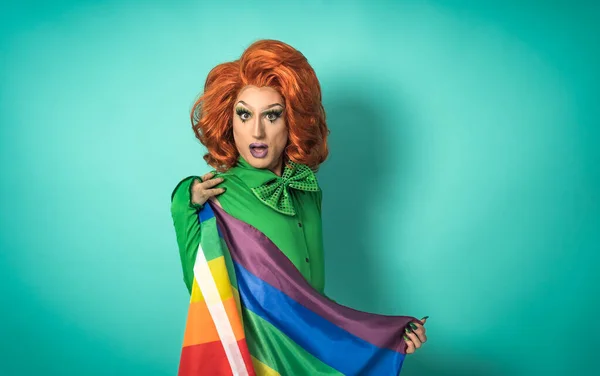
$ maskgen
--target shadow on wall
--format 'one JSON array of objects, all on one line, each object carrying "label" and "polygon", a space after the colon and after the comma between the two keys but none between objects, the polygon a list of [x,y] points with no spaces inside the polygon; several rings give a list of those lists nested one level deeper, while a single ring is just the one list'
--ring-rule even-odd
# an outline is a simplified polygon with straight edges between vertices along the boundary
[{"label": "shadow on wall", "polygon": [[[374,245],[378,233],[372,229],[376,209],[384,207],[391,197],[402,197],[402,187],[390,185],[395,179],[389,172],[390,164],[395,163],[394,173],[402,172],[408,160],[405,154],[408,149],[407,139],[390,134],[391,130],[404,124],[402,109],[390,106],[389,99],[386,103],[385,85],[374,86],[373,80],[358,81],[354,79],[340,78],[334,81],[344,83],[324,92],[324,104],[331,133],[329,139],[330,155],[319,171],[319,181],[323,191],[323,223],[326,275],[326,292],[340,303],[360,310],[381,313],[389,313],[386,296],[388,290],[379,275],[378,264],[381,260]],[[378,96],[368,96],[372,92],[376,92]],[[368,93],[362,88],[369,88]]]},{"label": "shadow on wall", "polygon": [[[411,134],[415,127],[410,122],[407,105],[395,88],[389,87],[384,83],[375,84],[371,78],[363,81],[347,77],[328,81],[344,83],[324,91],[324,104],[331,133],[329,138],[330,156],[322,166],[318,174],[323,193],[323,224],[326,276],[326,293],[339,303],[359,310],[384,314],[404,314],[404,307],[391,307],[388,297],[389,289],[378,267],[382,261],[375,245],[378,231],[373,224],[378,210],[385,209],[388,204],[401,208],[407,197],[406,190],[411,189],[410,170],[415,164],[411,150],[414,145]],[[401,375],[406,376],[496,376],[509,375],[504,365],[492,364],[480,355],[456,354],[454,350],[441,348],[431,344],[436,339],[436,333],[429,331],[430,342],[418,353],[407,357]],[[400,222],[392,224],[399,227],[410,219],[399,214]],[[407,252],[399,248],[397,252]]]}]

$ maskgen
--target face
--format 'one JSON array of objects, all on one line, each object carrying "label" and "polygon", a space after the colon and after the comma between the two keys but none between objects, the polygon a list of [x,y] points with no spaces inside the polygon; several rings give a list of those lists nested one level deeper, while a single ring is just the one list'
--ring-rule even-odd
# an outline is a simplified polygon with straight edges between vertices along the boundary
[{"label": "face", "polygon": [[263,169],[268,169],[281,176],[283,153],[288,141],[288,132],[284,116],[285,107],[283,99],[277,91],[270,87],[256,87],[251,85],[243,88],[238,96],[233,111],[233,133],[236,146],[242,157],[253,167]]}]

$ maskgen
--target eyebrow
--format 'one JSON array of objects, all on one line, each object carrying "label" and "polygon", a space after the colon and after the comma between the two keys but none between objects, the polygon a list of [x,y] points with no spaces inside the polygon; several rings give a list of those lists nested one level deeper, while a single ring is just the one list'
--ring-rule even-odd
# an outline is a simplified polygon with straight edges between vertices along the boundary
[{"label": "eyebrow", "polygon": [[[282,104],[278,103],[274,103],[270,105],[268,105],[265,109],[265,110],[269,109],[273,107],[279,106],[284,107]],[[239,104],[240,103],[251,109],[253,109],[253,107],[249,105],[245,102],[241,100],[237,103]]]}]

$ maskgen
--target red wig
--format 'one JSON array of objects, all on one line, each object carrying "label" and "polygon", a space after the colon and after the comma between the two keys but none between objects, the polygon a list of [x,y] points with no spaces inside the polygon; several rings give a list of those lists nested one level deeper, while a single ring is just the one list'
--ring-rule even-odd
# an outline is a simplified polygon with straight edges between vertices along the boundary
[{"label": "red wig", "polygon": [[326,123],[319,82],[314,71],[303,54],[285,43],[274,40],[259,40],[248,47],[238,60],[217,65],[209,73],[206,80],[203,93],[194,104],[191,113],[192,126],[196,136],[209,152],[203,156],[206,162],[219,171],[225,171],[236,164],[239,154],[233,139],[233,109],[240,90],[247,85],[262,87],[268,86],[278,91],[285,101],[285,116],[289,137],[284,153],[284,161],[291,160],[297,163],[304,164],[316,171],[318,167],[328,156],[327,136],[329,132]]}]

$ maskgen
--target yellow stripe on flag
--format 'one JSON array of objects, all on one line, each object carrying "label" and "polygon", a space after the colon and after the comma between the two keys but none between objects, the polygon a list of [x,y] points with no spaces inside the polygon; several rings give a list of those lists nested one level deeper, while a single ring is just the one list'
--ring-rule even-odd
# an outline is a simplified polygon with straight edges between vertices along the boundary
[{"label": "yellow stripe on flag", "polygon": [[[224,255],[212,260],[207,263],[218,290],[221,301],[231,298],[233,295],[232,288],[226,267]],[[196,302],[203,301],[204,298],[195,278],[194,277],[191,296],[191,303]],[[237,300],[239,303],[239,298]]]},{"label": "yellow stripe on flag", "polygon": [[257,376],[280,376],[280,374],[253,356],[252,355],[251,359]]}]

